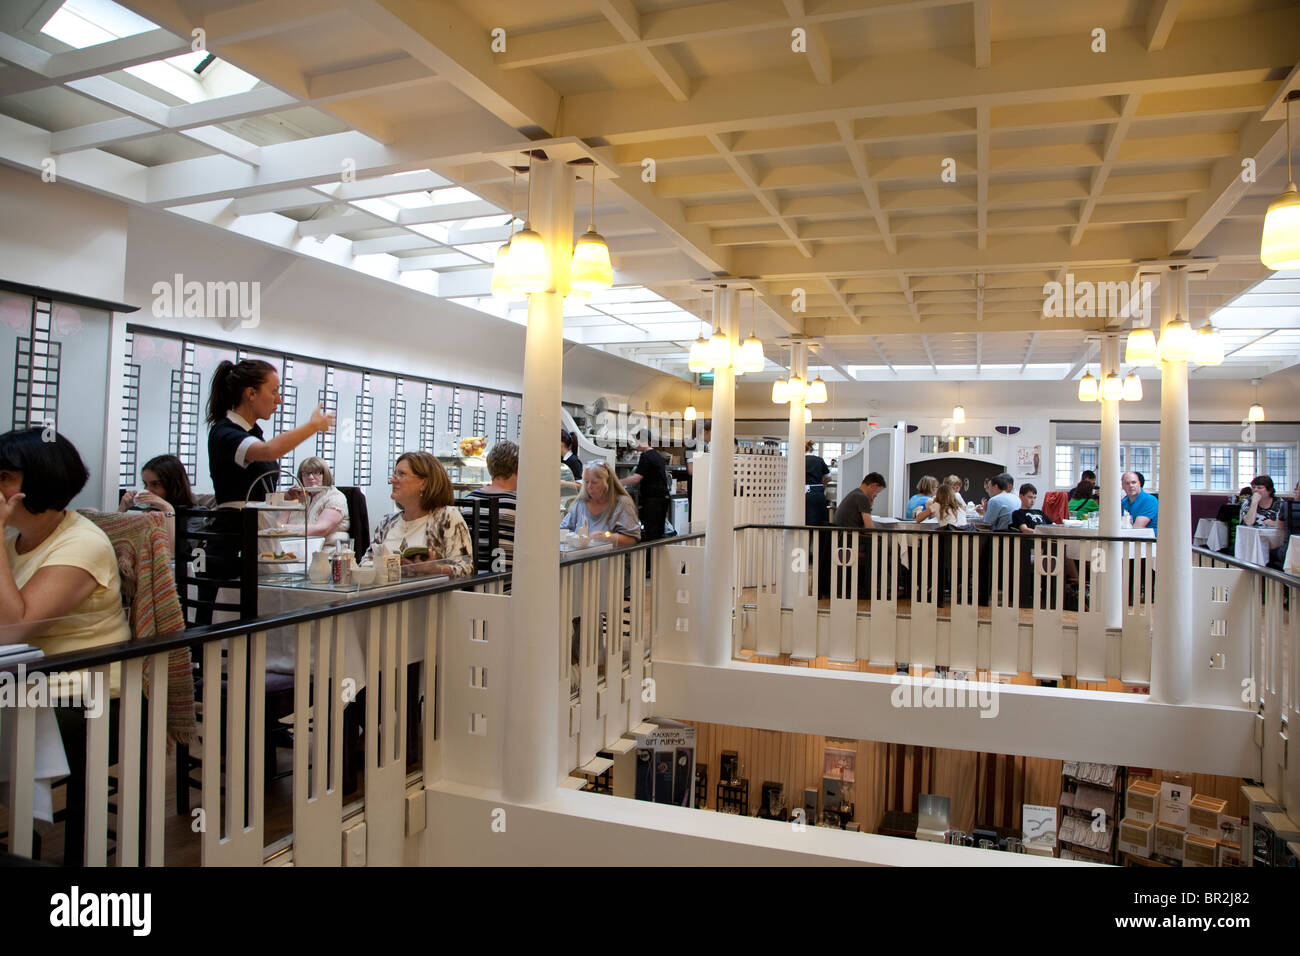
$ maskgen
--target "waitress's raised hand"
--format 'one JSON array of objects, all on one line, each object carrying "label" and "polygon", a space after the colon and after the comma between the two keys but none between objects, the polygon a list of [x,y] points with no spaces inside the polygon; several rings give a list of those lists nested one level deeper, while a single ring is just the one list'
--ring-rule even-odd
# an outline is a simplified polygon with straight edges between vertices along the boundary
[{"label": "waitress's raised hand", "polygon": [[328,414],[322,411],[322,406],[318,404],[312,414],[309,423],[319,432],[323,432],[331,430],[335,425],[337,417],[333,414]]}]

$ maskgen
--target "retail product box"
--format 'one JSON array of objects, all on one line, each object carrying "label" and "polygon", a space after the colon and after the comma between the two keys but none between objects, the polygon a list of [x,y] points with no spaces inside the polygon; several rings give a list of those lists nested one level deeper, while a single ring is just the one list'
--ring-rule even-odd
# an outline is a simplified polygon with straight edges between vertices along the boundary
[{"label": "retail product box", "polygon": [[1239,867],[1243,865],[1240,853],[1240,848],[1241,847],[1221,842],[1217,845],[1216,852],[1216,865],[1219,867]]},{"label": "retail product box", "polygon": [[1125,818],[1152,824],[1156,823],[1160,790],[1158,785],[1147,779],[1136,779],[1128,785],[1125,809]]},{"label": "retail product box", "polygon": [[1161,821],[1155,825],[1154,850],[1155,855],[1174,860],[1183,861],[1185,853],[1186,829],[1179,825]]},{"label": "retail product box", "polygon": [[1216,865],[1217,847],[1217,840],[1208,838],[1194,834],[1187,833],[1184,843],[1183,866],[1188,867],[1212,867]]},{"label": "retail product box", "polygon": [[1120,822],[1118,846],[1120,850],[1136,856],[1146,858],[1150,856],[1154,846],[1154,823],[1150,821],[1139,820],[1126,817]]},{"label": "retail product box", "polygon": [[1205,795],[1196,795],[1189,805],[1188,812],[1187,833],[1214,840],[1219,839],[1219,817],[1228,805],[1226,800]]},{"label": "retail product box", "polygon": [[1167,823],[1186,830],[1188,823],[1188,813],[1193,795],[1192,788],[1185,783],[1163,782],[1160,786],[1160,798],[1158,823]]}]

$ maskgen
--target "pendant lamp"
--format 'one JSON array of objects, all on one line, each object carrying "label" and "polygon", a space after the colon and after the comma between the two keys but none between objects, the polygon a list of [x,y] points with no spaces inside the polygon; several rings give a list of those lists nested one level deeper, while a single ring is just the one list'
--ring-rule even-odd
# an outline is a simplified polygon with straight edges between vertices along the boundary
[{"label": "pendant lamp", "polygon": [[785,404],[789,402],[788,391],[788,385],[786,380],[779,378],[773,382],[771,397],[774,404]]},{"label": "pendant lamp", "polygon": [[1192,354],[1192,360],[1197,364],[1203,366],[1217,366],[1223,363],[1223,346],[1221,336],[1208,321],[1197,332],[1194,338]]},{"label": "pendant lamp", "polygon": [[1124,385],[1118,374],[1110,373],[1105,375],[1101,385],[1101,399],[1107,401],[1120,401],[1123,397]]},{"label": "pendant lamp", "polygon": [[787,402],[804,401],[807,393],[805,380],[801,377],[793,374],[786,383],[786,390]]},{"label": "pendant lamp", "polygon": [[1141,401],[1143,397],[1141,381],[1134,371],[1124,378],[1122,399],[1126,401]]},{"label": "pendant lamp", "polygon": [[1086,372],[1084,377],[1079,381],[1078,392],[1078,400],[1085,402],[1093,402],[1098,400],[1098,384],[1097,379],[1092,376],[1090,372]]},{"label": "pendant lamp", "polygon": [[963,424],[967,421],[963,404],[958,404],[953,408],[952,417],[953,424]]},{"label": "pendant lamp", "polygon": [[761,341],[756,335],[755,325],[756,319],[756,305],[753,297],[756,293],[751,288],[751,334],[744,341],[740,348],[739,359],[739,368],[745,372],[756,373],[763,371],[766,363]]},{"label": "pendant lamp", "polygon": [[610,288],[612,284],[612,269],[607,242],[594,228],[594,217],[596,166],[592,161],[591,171],[592,195],[588,230],[577,239],[573,250],[570,271],[570,286],[590,293]]},{"label": "pendant lamp", "polygon": [[1159,344],[1159,355],[1162,362],[1171,363],[1187,362],[1191,358],[1194,336],[1188,324],[1179,313],[1174,321],[1163,327]]},{"label": "pendant lamp", "polygon": [[693,404],[689,404],[684,410],[683,415],[683,421],[697,421],[697,411]]},{"label": "pendant lamp", "polygon": [[806,404],[820,404],[824,403],[828,400],[828,396],[826,384],[820,376],[809,383],[804,400]]},{"label": "pendant lamp", "polygon": [[517,189],[517,178],[519,167],[512,165],[511,220],[510,218],[511,236],[497,251],[494,262],[491,284],[491,292],[494,297],[517,301],[521,296],[512,290],[509,283],[509,252],[515,232],[515,205]]},{"label": "pendant lamp", "polygon": [[1300,268],[1300,193],[1297,189],[1292,172],[1291,155],[1291,132],[1290,127],[1291,101],[1300,95],[1300,91],[1291,91],[1286,99],[1287,159],[1288,186],[1286,190],[1271,202],[1267,211],[1262,233],[1260,258],[1265,266],[1273,270],[1287,270]]},{"label": "pendant lamp", "polygon": [[1127,339],[1124,360],[1126,364],[1137,366],[1153,366],[1157,363],[1158,357],[1156,342],[1152,328],[1136,328],[1130,331]]},{"label": "pendant lamp", "polygon": [[710,367],[715,370],[723,369],[731,364],[731,346],[729,337],[722,332],[719,326],[715,326],[712,337],[708,340],[708,359]]},{"label": "pendant lamp", "polygon": [[529,170],[528,211],[523,229],[512,237],[509,258],[509,288],[518,295],[545,291],[550,283],[549,270],[544,242],[540,234],[533,230],[527,217],[531,209],[531,170],[533,154],[529,151]]},{"label": "pendant lamp", "polygon": [[806,406],[804,408],[804,421],[805,425],[812,423],[812,413],[810,408]]},{"label": "pendant lamp", "polygon": [[1253,379],[1251,383],[1255,388],[1255,399],[1248,412],[1248,420],[1252,422],[1261,422],[1265,421],[1265,414],[1263,406],[1258,402],[1258,391],[1259,379]]}]

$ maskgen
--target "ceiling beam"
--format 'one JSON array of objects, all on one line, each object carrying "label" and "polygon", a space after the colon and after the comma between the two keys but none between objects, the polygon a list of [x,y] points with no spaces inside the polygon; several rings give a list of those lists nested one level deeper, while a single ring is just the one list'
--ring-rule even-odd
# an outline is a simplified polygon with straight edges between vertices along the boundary
[{"label": "ceiling beam", "polygon": [[118,71],[130,67],[189,52],[191,47],[190,38],[181,39],[167,30],[155,29],[136,35],[109,41],[85,48],[52,53],[6,33],[0,33],[0,58],[12,65],[0,75],[0,97],[58,85],[71,81]]},{"label": "ceiling beam", "polygon": [[909,281],[906,275],[902,272],[897,272],[896,277],[915,323],[920,324],[921,318],[919,311],[915,302],[914,294],[911,290]]},{"label": "ceiling beam", "polygon": [[823,277],[823,281],[847,317],[860,326],[863,320],[857,314],[841,292],[837,281],[829,277]]},{"label": "ceiling beam", "polygon": [[929,343],[927,335],[921,335],[921,341],[928,360],[930,362],[933,372],[937,375],[938,371],[933,352]]},{"label": "ceiling beam", "polygon": [[1300,34],[1300,9],[1290,7],[1185,23],[1159,59],[1151,57],[1136,30],[1110,30],[1106,56],[1095,55],[1075,34],[1001,41],[999,62],[979,71],[945,51],[888,53],[839,64],[846,82],[824,87],[809,78],[768,69],[699,84],[688,104],[675,103],[641,89],[578,93],[565,98],[565,130],[580,137],[601,137],[614,144],[703,135],[712,131],[769,130],[820,122],[969,109],[981,102],[991,107],[1064,102],[1129,93],[1162,93],[1264,80],[1269,70],[1260,64],[1295,61],[1295,36]]},{"label": "ceiling beam", "polygon": [[889,368],[890,372],[897,375],[897,371],[877,342],[874,336],[868,336],[868,342],[871,346],[884,365]]},{"label": "ceiling beam", "polygon": [[1095,341],[1090,341],[1086,346],[1081,356],[1064,375],[1062,380],[1066,381],[1074,379],[1085,366],[1092,361],[1098,350],[1098,343]]},{"label": "ceiling beam", "polygon": [[759,174],[751,158],[734,156],[721,136],[710,134],[708,138],[721,157],[787,236],[803,256],[810,257],[811,253],[809,246],[801,240],[795,228],[782,215],[775,202],[759,185]]},{"label": "ceiling beam", "polygon": [[977,123],[977,194],[976,203],[977,207],[978,249],[985,249],[987,245],[988,208],[989,176],[990,111],[988,106],[982,105],[976,107]]},{"label": "ceiling beam", "polygon": [[992,0],[974,0],[972,7],[973,22],[974,64],[978,69],[988,68],[991,64],[991,12]]},{"label": "ceiling beam", "polygon": [[596,0],[598,8],[622,38],[633,45],[638,56],[675,101],[684,102],[690,98],[691,81],[681,64],[670,50],[662,46],[651,47],[641,42],[641,15],[631,0]]},{"label": "ceiling beam", "polygon": [[848,381],[856,381],[856,376],[852,375],[843,364],[841,359],[833,349],[824,342],[812,342],[811,346],[818,354],[825,364],[832,368],[840,375]]},{"label": "ceiling beam", "polygon": [[1039,333],[1036,331],[1030,334],[1030,339],[1023,358],[1020,372],[1023,373],[1028,364]]},{"label": "ceiling beam", "polygon": [[887,251],[892,255],[897,251],[894,238],[890,230],[889,219],[880,202],[879,190],[870,173],[869,163],[865,148],[853,138],[852,120],[838,119],[835,125],[849,157]]},{"label": "ceiling beam", "polygon": [[1153,52],[1164,49],[1178,13],[1182,0],[1155,0],[1151,7],[1145,26],[1145,38],[1147,50]]},{"label": "ceiling beam", "polygon": [[1100,165],[1093,170],[1092,178],[1088,197],[1081,206],[1077,222],[1071,234],[1070,243],[1073,247],[1078,245],[1091,218],[1122,144],[1136,116],[1140,97],[1137,93],[1123,97],[1119,121],[1111,127],[1107,134]]}]

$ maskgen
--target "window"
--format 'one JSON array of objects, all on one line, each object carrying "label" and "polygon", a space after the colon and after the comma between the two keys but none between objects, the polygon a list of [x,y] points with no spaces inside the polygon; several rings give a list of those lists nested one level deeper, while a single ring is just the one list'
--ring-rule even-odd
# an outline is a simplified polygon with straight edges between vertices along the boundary
[{"label": "window", "polygon": [[1057,489],[1068,489],[1073,487],[1074,473],[1074,446],[1066,444],[1057,444],[1056,449],[1055,472],[1054,484]]},{"label": "window", "polygon": [[920,440],[920,454],[931,454],[954,453],[961,454],[992,455],[992,436],[971,436],[921,435]]},{"label": "window", "polygon": [[1198,489],[1206,487],[1206,447],[1193,445],[1189,447],[1189,488]]},{"label": "window", "polygon": [[1210,466],[1210,477],[1209,488],[1213,491],[1223,491],[1236,490],[1238,486],[1234,486],[1232,480],[1232,448],[1224,446],[1213,446],[1208,449]]},{"label": "window", "polygon": [[[1153,466],[1152,450],[1151,446],[1130,446],[1128,456],[1130,463],[1125,470],[1141,472],[1147,480],[1147,484],[1154,486],[1155,482],[1155,470]],[[1121,447],[1121,459],[1123,459],[1125,449]]]},{"label": "window", "polygon": [[1257,468],[1258,462],[1258,453],[1256,449],[1240,449],[1237,453],[1237,483],[1240,488],[1248,487],[1255,476],[1260,474]]},{"label": "window", "polygon": [[1099,447],[1096,445],[1079,445],[1079,468],[1080,472],[1086,470],[1097,471],[1099,467]]},{"label": "window", "polygon": [[1287,448],[1271,447],[1265,449],[1265,472],[1273,479],[1277,494],[1285,494],[1291,491],[1295,482],[1290,465],[1290,455]]}]

